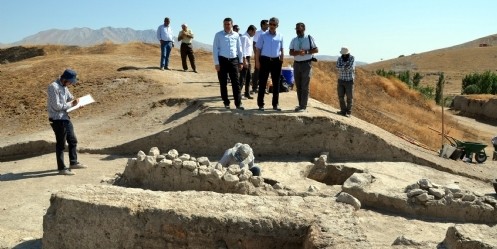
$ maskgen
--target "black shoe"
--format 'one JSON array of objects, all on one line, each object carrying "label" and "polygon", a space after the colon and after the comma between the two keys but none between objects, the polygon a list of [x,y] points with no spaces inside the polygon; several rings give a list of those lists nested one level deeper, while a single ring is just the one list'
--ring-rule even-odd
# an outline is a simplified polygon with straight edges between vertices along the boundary
[{"label": "black shoe", "polygon": [[264,111],[265,110],[264,107],[259,107],[258,111],[259,110],[260,111]]},{"label": "black shoe", "polygon": [[194,73],[198,73],[198,71],[197,70],[193,70]]},{"label": "black shoe", "polygon": [[274,105],[273,110],[277,111],[281,111],[281,108],[277,107],[279,106],[275,106]]},{"label": "black shoe", "polygon": [[351,111],[347,111],[345,114],[346,117],[351,117]]},{"label": "black shoe", "polygon": [[346,112],[344,111],[338,111],[337,114],[344,116],[346,115]]},{"label": "black shoe", "polygon": [[248,99],[253,99],[253,98],[249,93],[245,93],[245,95],[244,96]]},{"label": "black shoe", "polygon": [[237,106],[236,109],[240,110],[244,110],[246,109],[242,106]]},{"label": "black shoe", "polygon": [[230,109],[230,106],[228,105],[224,105],[225,109]]},{"label": "black shoe", "polygon": [[306,108],[304,107],[297,106],[295,109],[295,112],[305,112]]}]

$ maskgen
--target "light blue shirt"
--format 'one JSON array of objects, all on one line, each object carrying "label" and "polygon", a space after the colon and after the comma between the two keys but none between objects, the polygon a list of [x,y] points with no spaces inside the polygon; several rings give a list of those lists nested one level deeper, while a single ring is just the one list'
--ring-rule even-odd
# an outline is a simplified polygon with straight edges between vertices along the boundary
[{"label": "light blue shirt", "polygon": [[[309,50],[313,49],[317,47],[314,40],[313,36],[309,37],[308,35],[304,35],[303,37],[298,37],[298,36],[292,39],[289,49],[294,51]],[[294,56],[294,60],[297,61],[306,61],[312,59],[313,55],[311,54],[306,54],[304,55],[298,55]]]},{"label": "light blue shirt", "polygon": [[174,41],[173,38],[173,33],[172,29],[168,26],[167,27],[163,24],[159,26],[157,30],[157,38],[158,40],[169,41]]},{"label": "light blue shirt", "polygon": [[268,31],[260,35],[256,43],[256,48],[260,50],[260,56],[265,56],[273,58],[275,57],[279,57],[281,54],[283,46],[283,37],[278,31],[277,33],[273,35]]},{"label": "light blue shirt", "polygon": [[69,117],[67,111],[73,105],[69,102],[74,99],[73,95],[70,92],[67,87],[63,86],[59,79],[50,84],[47,91],[48,97],[47,105],[48,115],[50,119],[57,120],[69,120]]},{"label": "light blue shirt", "polygon": [[237,32],[232,31],[231,33],[227,33],[223,30],[215,34],[213,45],[213,57],[215,65],[219,65],[219,56],[221,56],[230,59],[238,57],[239,63],[241,64],[243,63],[240,36]]}]

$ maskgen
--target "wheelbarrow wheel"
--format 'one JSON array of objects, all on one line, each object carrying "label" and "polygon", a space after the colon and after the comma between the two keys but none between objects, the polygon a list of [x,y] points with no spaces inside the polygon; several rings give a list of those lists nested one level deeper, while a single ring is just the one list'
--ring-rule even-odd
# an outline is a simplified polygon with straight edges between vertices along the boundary
[{"label": "wheelbarrow wheel", "polygon": [[482,152],[478,152],[475,156],[475,160],[479,163],[482,163],[486,161],[487,160],[487,156],[485,152],[481,151]]}]

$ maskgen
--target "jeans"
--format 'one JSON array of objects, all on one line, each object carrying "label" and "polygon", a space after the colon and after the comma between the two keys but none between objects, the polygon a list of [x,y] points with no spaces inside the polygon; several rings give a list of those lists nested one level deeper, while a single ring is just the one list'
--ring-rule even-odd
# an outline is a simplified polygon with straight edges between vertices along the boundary
[{"label": "jeans", "polygon": [[56,156],[57,166],[58,170],[63,170],[67,168],[64,163],[64,154],[65,146],[66,140],[68,144],[70,165],[77,164],[77,149],[76,151],[77,144],[77,140],[76,136],[74,132],[73,126],[70,120],[50,120],[50,124],[55,134],[56,138]]},{"label": "jeans", "polygon": [[312,70],[312,61],[306,62],[294,62],[293,66],[294,68],[294,77],[297,93],[298,102],[300,108],[306,109],[308,101],[309,95],[310,81]]},{"label": "jeans", "polygon": [[[352,109],[353,103],[353,97],[354,81],[346,81],[338,79],[337,89],[340,107],[342,113],[350,113]],[[347,98],[346,103],[344,97],[346,96]]]},{"label": "jeans", "polygon": [[264,56],[260,56],[259,63],[260,61],[259,78],[259,88],[257,100],[258,107],[264,107],[264,101],[265,91],[268,79],[270,73],[273,85],[273,93],[272,104],[273,108],[278,107],[279,101],[279,89],[280,83],[279,85],[280,80],[282,64],[283,62],[277,58],[271,58]]},{"label": "jeans", "polygon": [[164,41],[161,45],[161,56],[160,67],[163,68],[168,68],[169,62],[170,53],[172,49],[173,43],[171,42]]},{"label": "jeans", "polygon": [[221,97],[225,106],[229,106],[230,102],[228,98],[227,86],[228,74],[231,80],[233,95],[236,107],[240,107],[242,105],[241,101],[241,97],[239,84],[238,79],[239,70],[238,69],[239,61],[237,57],[232,59],[224,58],[226,57],[219,56],[219,65],[220,69],[217,74],[218,74],[218,79],[220,83],[220,87]]}]

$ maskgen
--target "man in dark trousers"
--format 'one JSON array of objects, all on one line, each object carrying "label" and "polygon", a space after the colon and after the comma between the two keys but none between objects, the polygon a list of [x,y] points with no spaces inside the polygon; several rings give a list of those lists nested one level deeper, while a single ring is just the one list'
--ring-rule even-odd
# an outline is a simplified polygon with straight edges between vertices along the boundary
[{"label": "man in dark trousers", "polygon": [[227,91],[228,75],[231,80],[232,86],[233,96],[236,108],[240,110],[244,110],[244,107],[242,106],[238,75],[243,65],[240,36],[237,32],[233,31],[233,21],[230,17],[224,19],[223,24],[224,29],[216,33],[213,42],[213,57],[215,66],[220,84],[221,97],[226,109],[230,109],[230,102]]},{"label": "man in dark trousers", "polygon": [[[57,167],[60,175],[75,175],[70,169],[85,168],[87,167],[77,161],[77,140],[74,129],[67,111],[70,108],[78,104],[79,100],[74,98],[67,87],[77,83],[77,73],[71,69],[66,69],[60,77],[48,86],[48,96],[47,107],[50,124],[55,134],[56,140],[56,153]],[[66,140],[68,144],[70,167],[66,167],[64,160],[64,152]]]},{"label": "man in dark trousers", "polygon": [[295,112],[301,112],[305,111],[307,106],[309,95],[310,81],[312,70],[313,54],[318,52],[318,49],[314,41],[313,37],[305,35],[305,24],[300,22],[296,24],[296,31],[297,37],[293,38],[290,44],[290,55],[294,56],[294,62],[293,66],[294,70],[294,78],[296,86],[298,102],[299,105],[295,108]]},{"label": "man in dark trousers", "polygon": [[259,87],[257,102],[260,111],[264,111],[265,102],[264,101],[265,91],[269,75],[270,73],[273,84],[273,93],[272,104],[273,110],[280,111],[279,102],[279,83],[284,55],[283,37],[281,33],[276,31],[279,24],[279,19],[273,16],[269,21],[269,29],[266,33],[261,34],[256,43],[255,68],[259,70]]}]

